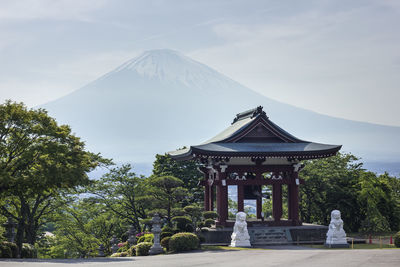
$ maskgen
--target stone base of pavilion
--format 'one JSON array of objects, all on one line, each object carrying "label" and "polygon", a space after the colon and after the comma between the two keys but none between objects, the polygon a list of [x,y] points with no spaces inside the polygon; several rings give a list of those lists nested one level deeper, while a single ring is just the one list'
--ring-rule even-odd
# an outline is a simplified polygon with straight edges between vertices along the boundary
[{"label": "stone base of pavilion", "polygon": [[[250,238],[250,242],[253,247],[271,245],[290,245],[313,244],[324,244],[326,240],[326,234],[328,230],[327,226],[303,223],[301,226],[290,226],[291,221],[280,220],[280,226],[273,226],[274,221],[266,221],[262,222],[257,220],[250,220],[247,221]],[[218,226],[214,228],[208,228],[208,230],[203,229],[202,233],[205,238],[205,244],[210,245],[229,245],[231,241],[231,235],[234,227],[229,226]],[[289,226],[281,226],[286,222]],[[227,221],[228,225],[230,225],[232,221]]]}]

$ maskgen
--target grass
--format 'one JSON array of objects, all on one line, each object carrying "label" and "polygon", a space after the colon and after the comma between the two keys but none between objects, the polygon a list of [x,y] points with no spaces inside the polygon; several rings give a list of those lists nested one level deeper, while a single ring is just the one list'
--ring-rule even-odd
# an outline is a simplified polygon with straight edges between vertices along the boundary
[{"label": "grass", "polygon": [[[380,244],[354,244],[354,249],[379,249],[381,248]],[[386,244],[382,244],[382,249],[399,249],[394,246],[395,245]],[[332,248],[328,248],[323,245],[306,245],[307,247],[323,249],[330,249]],[[350,243],[350,247],[348,249],[352,249]],[[339,248],[341,249],[345,249],[347,248]]]},{"label": "grass", "polygon": [[268,249],[258,248],[248,248],[238,247],[220,246],[216,245],[214,246],[208,245],[200,247],[203,250],[266,250]]}]

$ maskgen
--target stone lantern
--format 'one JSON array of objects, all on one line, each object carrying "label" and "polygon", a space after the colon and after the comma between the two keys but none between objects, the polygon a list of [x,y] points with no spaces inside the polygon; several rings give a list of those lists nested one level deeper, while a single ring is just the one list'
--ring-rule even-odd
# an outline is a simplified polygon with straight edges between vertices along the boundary
[{"label": "stone lantern", "polygon": [[104,252],[105,248],[103,244],[100,244],[98,250],[98,257],[105,257],[105,256]]},{"label": "stone lantern", "polygon": [[135,244],[136,242],[136,229],[134,225],[133,226],[132,224],[127,232],[128,236],[127,242],[128,241],[129,246],[131,246]]},{"label": "stone lantern", "polygon": [[14,242],[15,238],[15,230],[16,224],[13,220],[12,217],[8,217],[8,218],[7,222],[3,224],[6,230],[5,236],[9,242]]},{"label": "stone lantern", "polygon": [[116,253],[118,249],[118,240],[114,235],[110,240],[111,249],[112,253]]},{"label": "stone lantern", "polygon": [[151,224],[152,222],[152,232],[154,235],[154,243],[152,247],[150,248],[149,253],[151,255],[159,254],[163,253],[163,249],[160,243],[161,224],[161,219],[157,213],[156,213],[152,219]]}]

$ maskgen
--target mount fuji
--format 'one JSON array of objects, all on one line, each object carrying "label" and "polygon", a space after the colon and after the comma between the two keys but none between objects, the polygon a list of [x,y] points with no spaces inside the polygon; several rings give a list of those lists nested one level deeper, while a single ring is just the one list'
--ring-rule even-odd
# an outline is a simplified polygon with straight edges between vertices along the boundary
[{"label": "mount fuji", "polygon": [[343,145],[342,151],[349,152],[362,157],[367,167],[378,172],[386,170],[394,174],[400,174],[400,134],[400,127],[385,126],[330,117],[273,100],[251,90],[205,65],[191,59],[178,52],[170,50],[151,50],[127,62],[96,80],[66,96],[41,106],[61,123],[70,125],[75,133],[85,141],[90,151],[99,152],[106,157],[113,158],[116,163],[129,162],[133,164],[136,172],[149,174],[156,153],[163,154],[168,151],[174,150],[183,146],[196,145],[212,137],[228,126],[237,113],[262,105],[270,119],[287,131],[301,139],[317,142]]}]

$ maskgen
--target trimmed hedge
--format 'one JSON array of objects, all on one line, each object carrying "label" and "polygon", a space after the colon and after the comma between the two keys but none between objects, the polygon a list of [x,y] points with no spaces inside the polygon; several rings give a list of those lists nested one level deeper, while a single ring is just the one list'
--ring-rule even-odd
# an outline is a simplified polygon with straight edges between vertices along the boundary
[{"label": "trimmed hedge", "polygon": [[394,244],[396,247],[400,248],[400,232],[398,232],[394,237]]},{"label": "trimmed hedge", "polygon": [[143,242],[136,245],[136,256],[145,256],[149,255],[149,251],[150,249],[153,245],[153,243],[149,242]]},{"label": "trimmed hedge", "polygon": [[171,238],[171,236],[166,236],[168,237],[164,237],[160,242],[161,246],[165,248],[166,248],[167,251],[169,251],[169,242]]},{"label": "trimmed hedge", "polygon": [[203,212],[203,217],[205,220],[208,219],[212,219],[214,220],[218,218],[218,214],[214,211],[207,211]]},{"label": "trimmed hedge", "polygon": [[173,235],[173,233],[171,232],[161,232],[160,237],[161,240],[165,238],[165,237],[169,237]]},{"label": "trimmed hedge", "polygon": [[176,252],[192,250],[198,249],[199,245],[199,240],[197,236],[195,234],[191,233],[178,233],[174,235],[170,238],[169,245],[169,249],[172,251]]},{"label": "trimmed hedge", "polygon": [[152,234],[145,234],[141,236],[137,239],[137,244],[141,243],[146,242],[154,243],[154,235]]},{"label": "trimmed hedge", "polygon": [[11,258],[13,257],[11,247],[9,245],[5,244],[7,242],[1,242],[0,245],[0,257],[3,258]]},{"label": "trimmed hedge", "polygon": [[206,219],[204,222],[205,227],[210,227],[215,224],[215,220],[213,219]]},{"label": "trimmed hedge", "polygon": [[23,243],[21,255],[22,258],[37,258],[37,251],[33,245],[27,243]]},{"label": "trimmed hedge", "polygon": [[127,251],[128,255],[131,256],[136,256],[136,245],[134,245],[130,247]]},{"label": "trimmed hedge", "polygon": [[194,228],[192,227],[191,226],[192,222],[192,221],[189,217],[185,216],[177,216],[172,218],[172,221],[176,223],[177,228],[181,231],[187,232],[191,230],[187,228],[191,227],[192,229]]}]

